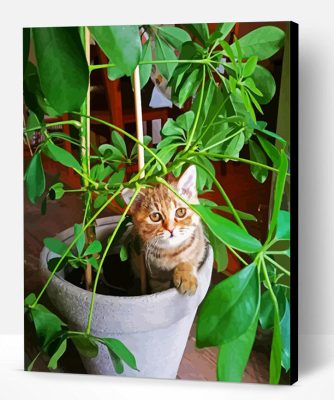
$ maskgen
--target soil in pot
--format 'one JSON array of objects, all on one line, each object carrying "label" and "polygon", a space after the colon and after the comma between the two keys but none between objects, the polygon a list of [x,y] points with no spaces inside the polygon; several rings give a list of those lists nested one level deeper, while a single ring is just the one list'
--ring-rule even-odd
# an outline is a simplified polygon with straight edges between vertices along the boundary
[{"label": "soil in pot", "polygon": [[[133,274],[129,260],[123,261],[120,260],[119,254],[109,254],[104,261],[102,268],[102,273],[99,280],[97,288],[97,293],[105,295],[116,296],[137,296],[141,295],[140,290],[140,280]],[[80,268],[74,268],[69,265],[65,266],[65,279],[76,286],[85,289],[84,276],[83,270]],[[93,281],[96,276],[96,271],[93,271]]]}]

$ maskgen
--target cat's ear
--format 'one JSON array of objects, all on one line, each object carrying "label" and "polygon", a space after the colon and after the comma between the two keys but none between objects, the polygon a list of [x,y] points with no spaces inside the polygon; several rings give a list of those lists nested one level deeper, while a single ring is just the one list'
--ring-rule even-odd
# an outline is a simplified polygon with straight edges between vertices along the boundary
[{"label": "cat's ear", "polygon": [[181,196],[182,196],[189,200],[196,200],[197,198],[196,179],[197,175],[196,172],[196,168],[193,164],[192,166],[188,167],[178,180],[177,186],[177,190]]}]

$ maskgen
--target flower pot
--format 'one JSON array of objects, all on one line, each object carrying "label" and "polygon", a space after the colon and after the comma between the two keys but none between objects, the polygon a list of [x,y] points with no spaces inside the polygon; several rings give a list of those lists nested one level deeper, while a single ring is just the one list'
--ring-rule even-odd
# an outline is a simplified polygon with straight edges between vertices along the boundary
[{"label": "flower pot", "polygon": [[[134,370],[125,365],[123,376],[159,378],[175,378],[186,344],[190,329],[198,307],[207,292],[210,283],[213,261],[212,246],[208,246],[206,257],[198,272],[199,285],[194,296],[182,295],[174,288],[162,292],[149,295],[126,297],[111,296],[96,294],[91,329],[92,334],[99,337],[107,337],[119,339],[131,350],[135,357],[139,371]],[[59,273],[54,276],[47,290],[47,294],[59,312],[67,321],[71,329],[85,330],[91,299],[91,292],[82,289],[70,283]],[[83,363],[88,373],[108,375],[116,375],[106,348],[101,344],[97,357],[90,359],[83,357]],[[97,220],[96,234],[99,240],[104,241],[110,234],[118,221],[118,217],[109,217]],[[47,267],[47,261],[56,256],[49,249],[43,248],[40,259],[43,273],[47,278],[50,273]],[[73,228],[69,228],[56,236],[68,244],[73,240]]]}]

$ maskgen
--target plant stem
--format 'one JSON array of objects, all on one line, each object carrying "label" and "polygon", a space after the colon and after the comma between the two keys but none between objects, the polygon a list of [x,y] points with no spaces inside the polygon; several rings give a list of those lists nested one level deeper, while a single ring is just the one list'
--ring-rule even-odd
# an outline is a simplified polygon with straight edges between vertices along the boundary
[{"label": "plant stem", "polygon": [[124,219],[141,188],[141,186],[137,184],[137,187],[130,200],[115,228],[112,234],[109,238],[106,247],[102,256],[100,260],[98,268],[94,282],[94,286],[93,288],[91,301],[86,331],[86,335],[90,334],[92,318],[95,300],[96,291],[99,278],[103,264],[112,243]]},{"label": "plant stem", "polygon": [[134,136],[122,129],[112,124],[98,118],[76,112],[73,113],[76,114],[80,115],[85,118],[88,118],[97,122],[99,122],[104,125],[108,126],[123,134],[128,137],[139,145],[141,146],[157,160],[161,166],[164,173],[165,174],[167,173],[167,169],[166,166],[158,156],[147,146],[142,142],[140,141]]},{"label": "plant stem", "polygon": [[205,156],[220,159],[228,159],[245,163],[252,165],[258,166],[269,170],[278,173],[279,171],[278,169],[271,167],[267,165],[263,164],[250,160],[242,158],[236,157],[235,157],[228,155],[214,153],[210,153],[202,151],[201,151],[194,153],[197,154],[201,154]]},{"label": "plant stem", "polygon": [[278,263],[275,261],[270,257],[265,254],[264,253],[264,258],[268,260],[268,261],[274,265],[280,270],[288,276],[290,277],[290,272],[283,267]]},{"label": "plant stem", "polygon": [[[173,60],[161,60],[141,61],[137,64],[139,65],[156,64],[173,64],[177,63],[178,64],[182,63],[201,64],[208,64],[210,60],[206,59],[194,60],[193,59],[187,60],[181,59],[183,60],[177,59]],[[92,71],[100,69],[117,67],[116,64],[109,63],[108,64],[104,64],[90,65],[88,70]]]},{"label": "plant stem", "polygon": [[219,108],[204,131],[198,138],[195,142],[192,148],[192,150],[195,149],[196,146],[205,135],[212,125],[222,110],[230,96],[230,93],[224,100]]},{"label": "plant stem", "polygon": [[194,123],[189,136],[188,143],[187,143],[185,148],[184,150],[186,153],[192,143],[193,138],[198,122],[201,112],[202,105],[203,101],[204,94],[205,76],[205,72],[206,68],[205,65],[203,65],[202,82],[201,90],[200,95],[199,106],[196,115]]},{"label": "plant stem", "polygon": [[192,161],[192,163],[197,165],[201,168],[208,174],[215,184],[225,201],[227,205],[230,209],[235,219],[241,228],[246,232],[247,232],[247,230],[241,219],[224,189],[218,180],[212,172],[202,164],[196,161]]},{"label": "plant stem", "polygon": [[[194,212],[201,217],[197,210],[194,208],[192,204],[191,204],[181,196],[180,195],[171,185],[162,178],[160,177],[156,177],[156,180],[167,187],[170,190]],[[248,264],[233,248],[226,243],[224,241],[224,243],[230,250],[244,265],[248,265]]]},{"label": "plant stem", "polygon": [[245,128],[240,128],[240,129],[231,135],[203,149],[202,151],[205,152],[210,149],[215,147],[231,139],[245,130]]},{"label": "plant stem", "polygon": [[71,125],[79,129],[81,128],[81,125],[79,121],[73,120],[69,120],[65,121],[61,121],[50,123],[48,123],[42,126],[42,125],[35,127],[27,129],[24,129],[25,134],[26,133],[39,130],[43,128],[54,127],[54,126],[63,125]]},{"label": "plant stem", "polygon": [[120,186],[118,190],[110,197],[104,205],[100,207],[100,209],[96,212],[82,229],[80,233],[70,244],[65,252],[60,259],[51,273],[47,281],[41,290],[35,301],[31,306],[31,308],[34,308],[38,303],[43,294],[50,283],[53,277],[57,271],[62,262],[79,239],[81,234],[86,231],[86,230],[96,219],[99,214],[110,204],[112,200],[120,194],[124,186]]}]

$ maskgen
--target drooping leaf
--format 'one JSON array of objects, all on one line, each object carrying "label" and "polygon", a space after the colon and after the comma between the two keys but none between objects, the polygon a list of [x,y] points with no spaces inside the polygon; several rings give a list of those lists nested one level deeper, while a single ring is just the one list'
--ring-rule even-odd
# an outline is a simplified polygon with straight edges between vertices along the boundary
[{"label": "drooping leaf", "polygon": [[[244,220],[249,221],[254,221],[256,222],[257,220],[255,216],[249,213],[244,212],[239,210],[235,210],[239,217]],[[226,206],[211,205],[210,207],[212,208],[226,212],[230,214],[232,214],[230,207]]]},{"label": "drooping leaf", "polygon": [[172,47],[176,49],[181,50],[182,45],[184,42],[191,41],[191,38],[189,34],[184,30],[180,28],[172,26],[159,26],[158,29],[159,35],[169,43]]},{"label": "drooping leaf", "polygon": [[195,93],[200,84],[201,80],[201,69],[195,67],[187,78],[185,82],[180,89],[178,95],[178,102],[180,107],[182,108],[186,100]]},{"label": "drooping leaf", "polygon": [[45,189],[45,176],[41,159],[40,152],[34,154],[34,155],[30,162],[25,174],[25,180],[28,198],[31,203],[36,204],[37,200],[43,193]]},{"label": "drooping leaf", "polygon": [[110,60],[121,70],[127,75],[130,76],[139,62],[141,57],[141,50],[142,48],[139,33],[138,26],[134,25],[128,25],[124,26],[118,25],[120,26],[100,26],[88,27],[99,45],[108,58]]},{"label": "drooping leaf", "polygon": [[233,137],[230,141],[224,143],[226,147],[223,147],[222,151],[223,153],[232,157],[238,157],[240,152],[244,145],[245,141],[245,137],[243,132],[240,132],[238,135]]},{"label": "drooping leaf", "polygon": [[213,212],[209,208],[202,205],[192,205],[196,210],[212,232],[218,239],[238,250],[249,253],[253,253],[259,251],[261,247],[261,243],[256,239],[246,232],[236,224],[220,215]]},{"label": "drooping leaf", "polygon": [[222,40],[224,40],[234,27],[235,23],[232,23],[228,22],[226,23],[222,23],[218,24],[218,25],[215,32],[210,36],[210,43],[214,43],[217,39]]},{"label": "drooping leaf", "polygon": [[81,255],[85,245],[85,235],[83,231],[82,230],[83,227],[82,224],[74,224],[74,233],[75,239],[79,238],[77,242],[76,241],[76,246],[78,253],[79,257]]},{"label": "drooping leaf", "polygon": [[51,357],[48,364],[48,368],[52,369],[56,369],[58,364],[59,359],[62,357],[66,350],[67,346],[67,338],[63,340],[62,340],[56,350]]},{"label": "drooping leaf", "polygon": [[255,94],[256,100],[261,104],[266,104],[270,102],[274,96],[276,91],[276,84],[274,79],[271,73],[267,69],[260,65],[256,65],[255,69],[251,76],[251,77],[254,82],[255,86],[259,89],[263,96],[258,96]]},{"label": "drooping leaf", "polygon": [[[262,293],[261,298],[261,302],[259,319],[262,329],[269,329],[273,328],[274,324],[274,307],[271,296],[270,292],[267,290]],[[283,287],[280,285],[273,285],[273,290],[275,294],[279,309],[279,313],[282,317],[285,309],[285,301],[286,299]]]},{"label": "drooping leaf", "polygon": [[290,212],[282,210],[279,210],[278,215],[276,231],[275,238],[281,240],[290,240]]},{"label": "drooping leaf", "polygon": [[266,139],[260,135],[257,135],[257,137],[262,147],[271,160],[272,160],[274,167],[278,168],[279,167],[280,159],[280,153],[278,149],[270,142]]},{"label": "drooping leaf", "polygon": [[[266,59],[270,57],[274,54],[282,47],[284,43],[285,33],[280,29],[276,27],[272,26],[263,26],[252,31],[247,34],[238,40],[241,48],[243,58],[249,58],[254,55],[258,56],[259,61]],[[231,45],[232,50],[235,55],[237,54],[236,42]]]},{"label": "drooping leaf", "polygon": [[260,301],[260,286],[256,264],[251,264],[235,274],[224,280],[210,290],[200,307],[197,326],[196,343],[198,347],[212,346],[216,346],[231,342],[245,333],[257,317]]},{"label": "drooping leaf", "polygon": [[214,252],[214,258],[217,264],[217,271],[220,272],[224,271],[227,267],[228,263],[228,257],[227,250],[225,244],[221,241],[209,230],[208,229],[209,236],[209,240]]},{"label": "drooping leaf", "polygon": [[[267,164],[267,160],[265,155],[261,148],[257,145],[257,143],[250,139],[249,143],[250,155],[250,159],[258,163],[266,165]],[[262,167],[257,165],[251,165],[250,169],[253,176],[253,177],[261,183],[265,182],[268,176],[268,169]]]},{"label": "drooping leaf", "polygon": [[131,352],[120,340],[112,338],[103,338],[102,340],[105,345],[123,361],[131,368],[137,370],[136,360],[134,356]]},{"label": "drooping leaf", "polygon": [[290,336],[290,306],[288,301],[286,298],[285,307],[285,311],[283,316],[280,322],[281,340],[282,342],[282,354],[281,359],[282,365],[286,371],[287,372],[289,371],[290,367],[290,341],[291,343]]},{"label": "drooping leaf", "polygon": [[207,40],[209,39],[209,31],[208,26],[206,23],[203,23],[199,24],[189,24],[185,25],[186,29],[194,35],[201,43],[205,45]]},{"label": "drooping leaf", "polygon": [[250,354],[255,338],[256,331],[258,323],[258,319],[256,317],[244,333],[234,340],[219,346],[219,352],[217,360],[217,380],[231,382],[241,382]]},{"label": "drooping leaf", "polygon": [[56,145],[50,141],[48,141],[45,146],[46,146],[47,150],[55,161],[56,161],[67,167],[76,169],[80,171],[81,167],[79,163],[73,155],[64,149]]},{"label": "drooping leaf", "polygon": [[274,198],[274,202],[271,219],[269,229],[268,237],[271,238],[273,234],[276,227],[280,208],[283,196],[285,184],[286,177],[288,169],[288,160],[284,150],[281,150],[281,156],[279,170],[276,180],[275,187]]},{"label": "drooping leaf", "polygon": [[80,335],[76,335],[74,336],[70,336],[77,349],[81,355],[87,358],[95,358],[98,354],[98,346],[94,339],[92,337]]},{"label": "drooping leaf", "polygon": [[50,28],[32,28],[36,57],[42,90],[51,106],[61,113],[74,111],[78,111],[83,102],[86,97],[88,86],[89,73],[86,58],[77,27],[54,27]]},{"label": "drooping leaf", "polygon": [[109,348],[108,347],[109,354],[113,364],[115,371],[117,374],[121,374],[124,372],[124,368],[122,360]]},{"label": "drooping leaf", "polygon": [[274,326],[272,343],[271,350],[270,360],[269,377],[269,383],[274,384],[278,384],[280,379],[281,371],[281,358],[282,346],[280,328],[280,322],[277,308],[274,308]]},{"label": "drooping leaf", "polygon": [[89,245],[85,251],[83,255],[84,256],[85,256],[101,252],[102,248],[102,245],[100,241],[98,240],[94,240],[93,242],[89,244]]},{"label": "drooping leaf", "polygon": [[[168,60],[176,60],[177,58],[175,54],[173,49],[167,44],[157,35],[156,36],[156,43],[155,41],[156,49],[156,54],[157,60],[161,61]],[[169,63],[163,64],[165,63],[159,63],[158,68],[162,75],[168,80],[170,79],[177,64],[178,63]]]},{"label": "drooping leaf", "polygon": [[53,313],[41,304],[37,304],[35,307],[30,309],[31,314],[34,324],[39,342],[43,350],[45,350],[51,341],[57,337],[62,331],[62,326],[64,323]]},{"label": "drooping leaf", "polygon": [[[144,64],[139,66],[140,80],[140,87],[143,88],[146,84],[148,81],[150,77],[152,68],[152,64]],[[141,61],[146,61],[144,62],[152,61],[152,50],[150,40],[147,40],[144,44],[142,50],[142,54]]]},{"label": "drooping leaf", "polygon": [[116,148],[118,148],[125,157],[127,157],[127,150],[126,145],[124,139],[118,132],[114,131],[112,133],[112,141]]}]

